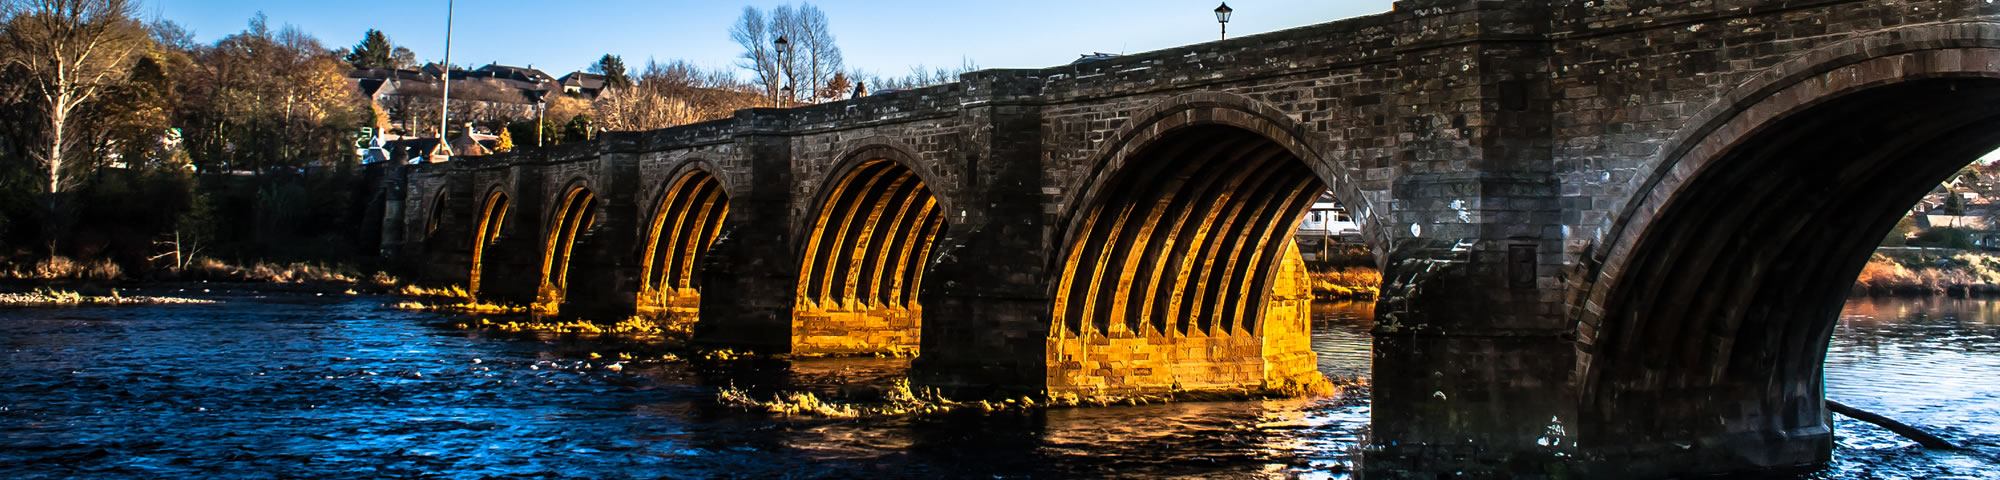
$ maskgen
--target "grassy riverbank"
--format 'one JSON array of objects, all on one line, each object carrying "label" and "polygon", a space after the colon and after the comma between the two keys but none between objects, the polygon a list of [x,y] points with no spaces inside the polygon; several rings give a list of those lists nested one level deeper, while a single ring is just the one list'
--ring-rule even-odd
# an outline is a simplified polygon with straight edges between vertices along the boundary
[{"label": "grassy riverbank", "polygon": [[369,273],[353,265],[316,262],[276,262],[256,261],[237,264],[209,258],[197,259],[182,267],[130,268],[105,259],[81,260],[56,255],[52,257],[0,259],[0,282],[26,288],[67,288],[73,285],[167,284],[181,282],[217,282],[279,285],[303,289],[361,290],[376,293],[391,293],[407,287],[393,275],[380,271]]},{"label": "grassy riverbank", "polygon": [[2000,294],[2000,253],[1945,249],[1884,248],[1873,255],[1856,280],[1854,287],[1856,295],[1886,296],[1891,295],[1981,295]]}]

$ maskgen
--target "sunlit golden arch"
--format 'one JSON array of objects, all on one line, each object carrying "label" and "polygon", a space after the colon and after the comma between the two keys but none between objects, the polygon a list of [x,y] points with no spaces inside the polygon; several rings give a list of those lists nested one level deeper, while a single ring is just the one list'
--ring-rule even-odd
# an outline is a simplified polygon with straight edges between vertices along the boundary
[{"label": "sunlit golden arch", "polygon": [[1268,290],[1290,246],[1289,237],[1312,200],[1327,188],[1312,170],[1285,145],[1255,131],[1217,124],[1201,124],[1166,129],[1131,153],[1122,168],[1108,173],[1102,188],[1088,193],[1066,237],[1054,287],[1052,335],[1173,336],[1217,336],[1256,332]]},{"label": "sunlit golden arch", "polygon": [[486,249],[497,240],[504,228],[506,218],[510,209],[509,198],[504,192],[496,190],[488,195],[480,210],[479,223],[474,232],[471,265],[468,281],[468,291],[476,296],[481,290]]},{"label": "sunlit golden arch", "polygon": [[720,233],[728,214],[728,195],[721,181],[707,170],[695,168],[678,175],[664,186],[645,238],[641,275],[642,283],[638,307],[642,312],[663,313],[692,313],[699,308],[699,275],[701,258]]},{"label": "sunlit golden arch", "polygon": [[891,147],[874,147],[861,150],[849,157],[851,166],[821,189],[801,247],[797,303],[794,310],[795,331],[810,332],[795,339],[795,352],[860,353],[915,349],[922,317],[919,295],[930,254],[945,228],[946,210],[919,172],[906,165],[910,157]]},{"label": "sunlit golden arch", "polygon": [[554,210],[544,245],[544,259],[542,267],[541,285],[535,307],[540,313],[555,313],[557,308],[565,297],[572,253],[578,236],[595,224],[597,216],[594,192],[586,186],[579,185],[570,188]]}]

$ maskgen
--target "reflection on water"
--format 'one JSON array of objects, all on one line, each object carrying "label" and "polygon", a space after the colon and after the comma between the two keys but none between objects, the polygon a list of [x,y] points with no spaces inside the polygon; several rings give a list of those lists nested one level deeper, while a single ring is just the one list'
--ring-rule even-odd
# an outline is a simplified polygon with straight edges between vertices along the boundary
[{"label": "reflection on water", "polygon": [[[659,361],[662,352],[645,345],[462,332],[448,328],[455,318],[385,309],[382,298],[233,294],[217,305],[0,311],[0,478],[137,477],[377,477],[388,476],[604,478],[947,477],[978,473],[1000,478],[1136,477],[1239,478],[1347,478],[1367,426],[1371,304],[1317,305],[1313,341],[1323,372],[1356,385],[1345,398],[1226,402],[842,420],[772,418],[716,406],[715,388],[733,384],[764,396],[786,389],[841,396],[860,386],[882,386],[903,375],[908,362],[896,358],[692,363]],[[1857,301],[1844,316],[1828,362],[1829,396],[1923,426],[1980,449],[1972,453],[1929,453],[1869,425],[1840,418],[1839,461],[1813,478],[1995,478],[2000,411],[2000,302],[1938,299]]]},{"label": "reflection on water", "polygon": [[1836,415],[1836,464],[1813,478],[2000,478],[2000,403],[2000,300],[1937,297],[1855,299],[1844,309],[1829,350],[1825,375],[1827,398],[1921,427],[1969,448],[1972,452],[1932,452],[1874,425]]}]

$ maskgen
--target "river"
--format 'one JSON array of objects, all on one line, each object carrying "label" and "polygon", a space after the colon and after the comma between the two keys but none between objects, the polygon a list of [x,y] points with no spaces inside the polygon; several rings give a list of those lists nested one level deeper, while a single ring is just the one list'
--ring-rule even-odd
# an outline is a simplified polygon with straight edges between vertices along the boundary
[{"label": "river", "polygon": [[[1195,403],[994,413],[965,412],[852,419],[780,418],[718,405],[716,390],[734,385],[766,398],[780,391],[812,391],[834,396],[842,384],[884,384],[904,373],[905,359],[667,361],[658,345],[460,330],[461,317],[390,310],[387,297],[215,291],[216,305],[0,310],[0,478],[358,478],[416,476],[447,478],[790,478],[915,477],[1066,478],[1080,477],[1348,478],[1368,427],[1369,304],[1318,305],[1313,336],[1323,372],[1349,385],[1346,395],[1319,399]],[[1927,453],[1877,427],[1840,418],[1836,464],[1810,478],[2000,478],[2000,351],[2000,301],[1940,299],[1854,301],[1843,315],[1828,362],[1829,397],[1935,430],[1976,448],[1966,453]]]}]

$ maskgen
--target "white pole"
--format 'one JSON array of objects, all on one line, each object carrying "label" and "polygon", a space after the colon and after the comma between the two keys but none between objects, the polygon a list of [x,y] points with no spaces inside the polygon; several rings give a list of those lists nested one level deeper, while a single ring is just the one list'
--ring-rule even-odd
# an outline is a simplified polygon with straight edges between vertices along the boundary
[{"label": "white pole", "polygon": [[449,141],[446,134],[448,125],[450,84],[449,84],[450,54],[450,48],[452,29],[452,17],[454,9],[454,0],[448,0],[447,29],[444,63],[441,67],[443,84],[443,95],[441,103],[441,109],[439,138],[444,147],[449,150]]}]

